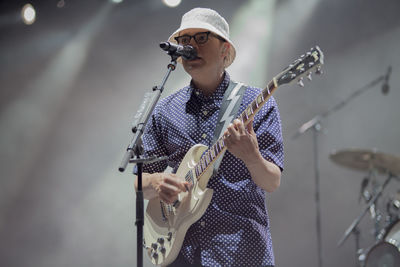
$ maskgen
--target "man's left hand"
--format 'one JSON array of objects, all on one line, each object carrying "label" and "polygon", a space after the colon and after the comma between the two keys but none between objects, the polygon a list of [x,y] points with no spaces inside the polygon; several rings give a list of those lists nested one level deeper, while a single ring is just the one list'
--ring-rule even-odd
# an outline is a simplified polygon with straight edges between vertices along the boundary
[{"label": "man's left hand", "polygon": [[224,134],[224,141],[229,151],[238,158],[242,160],[246,165],[250,164],[255,163],[260,160],[260,155],[259,148],[257,138],[253,128],[253,120],[250,121],[246,128],[241,120],[235,119],[233,123],[228,127]]}]

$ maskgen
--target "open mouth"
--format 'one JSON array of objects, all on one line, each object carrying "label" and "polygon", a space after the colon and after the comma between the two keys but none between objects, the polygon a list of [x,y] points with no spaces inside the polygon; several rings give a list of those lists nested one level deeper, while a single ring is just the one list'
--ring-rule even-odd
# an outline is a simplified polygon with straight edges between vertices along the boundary
[{"label": "open mouth", "polygon": [[201,57],[197,56],[195,56],[197,57],[193,59],[190,61],[195,60],[201,59]]},{"label": "open mouth", "polygon": [[182,57],[183,61],[189,62],[193,62],[203,59],[201,57],[197,56],[193,58],[188,59],[190,58],[188,58]]}]

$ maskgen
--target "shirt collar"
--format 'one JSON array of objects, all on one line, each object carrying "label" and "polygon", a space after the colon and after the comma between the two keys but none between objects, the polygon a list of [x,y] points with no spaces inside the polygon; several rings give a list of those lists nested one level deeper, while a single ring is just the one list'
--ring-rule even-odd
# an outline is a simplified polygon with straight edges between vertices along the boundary
[{"label": "shirt collar", "polygon": [[192,80],[191,82],[188,88],[188,92],[191,96],[189,100],[192,99],[196,99],[199,101],[221,101],[228,86],[230,81],[230,75],[225,71],[223,75],[225,76],[213,94],[209,96],[205,96],[202,92],[201,89],[195,87]]}]

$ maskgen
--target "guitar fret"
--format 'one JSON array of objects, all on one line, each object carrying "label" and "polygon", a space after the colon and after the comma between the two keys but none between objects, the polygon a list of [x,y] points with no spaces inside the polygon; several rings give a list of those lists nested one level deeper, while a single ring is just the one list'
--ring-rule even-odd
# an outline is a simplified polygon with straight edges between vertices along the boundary
[{"label": "guitar fret", "polygon": [[271,93],[276,87],[274,81],[275,80],[271,81],[268,85],[266,89],[267,89],[268,96],[267,98],[273,93]]},{"label": "guitar fret", "polygon": [[257,98],[257,105],[260,106],[263,102],[264,100],[263,93],[260,93],[258,97]]},{"label": "guitar fret", "polygon": [[253,101],[251,105],[253,110],[254,111],[258,109],[258,106],[256,101]]},{"label": "guitar fret", "polygon": [[223,139],[220,139],[220,142],[221,152],[225,146],[224,141]]},{"label": "guitar fret", "polygon": [[200,162],[197,164],[198,168],[198,172],[197,177],[201,175],[203,171],[201,167],[201,163]]},{"label": "guitar fret", "polygon": [[202,172],[204,172],[207,166],[206,166],[204,162],[204,158],[202,157],[200,161],[201,163],[202,168]]},{"label": "guitar fret", "polygon": [[263,96],[264,100],[268,98],[269,97],[271,93],[270,94],[270,89],[273,89],[274,87],[273,83],[271,82],[270,82],[267,87],[263,90]]},{"label": "guitar fret", "polygon": [[203,155],[204,159],[205,165],[208,166],[210,161],[209,160],[207,156],[207,153],[206,153]]},{"label": "guitar fret", "polygon": [[248,119],[246,119],[246,115],[245,112],[242,112],[239,117],[241,118],[242,122],[244,122]]},{"label": "guitar fret", "polygon": [[212,147],[213,152],[215,156],[215,158],[218,154],[217,143],[215,143]]},{"label": "guitar fret", "polygon": [[220,144],[220,139],[222,138],[218,139],[215,145],[218,155],[221,151]]},{"label": "guitar fret", "polygon": [[213,159],[212,159],[211,155],[211,151],[209,149],[207,152],[207,157],[209,161],[209,163],[211,163]]},{"label": "guitar fret", "polygon": [[212,160],[214,160],[216,156],[215,152],[214,148],[215,150],[214,146],[215,145],[213,145],[210,150],[210,155]]},{"label": "guitar fret", "polygon": [[250,107],[246,108],[247,117],[249,118],[253,113],[253,111],[251,106],[248,106]]}]

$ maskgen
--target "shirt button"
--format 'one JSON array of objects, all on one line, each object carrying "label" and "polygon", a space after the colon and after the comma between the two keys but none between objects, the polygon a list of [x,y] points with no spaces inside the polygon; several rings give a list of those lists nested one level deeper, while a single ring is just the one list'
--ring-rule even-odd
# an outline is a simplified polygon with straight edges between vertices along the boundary
[{"label": "shirt button", "polygon": [[203,132],[202,137],[204,140],[207,136],[207,134],[205,133],[204,134]]},{"label": "shirt button", "polygon": [[199,92],[197,91],[194,92],[196,93],[194,94],[199,95]]},{"label": "shirt button", "polygon": [[201,221],[200,224],[202,227],[205,227],[205,222],[203,221]]},{"label": "shirt button", "polygon": [[208,114],[208,111],[204,110],[203,113],[205,116]]}]

